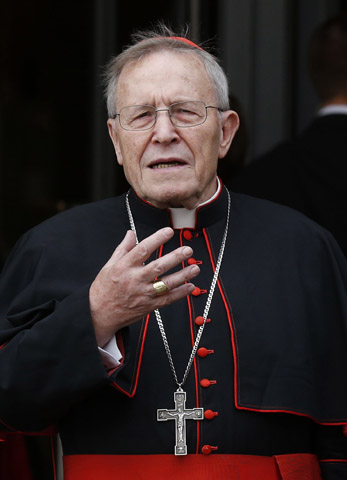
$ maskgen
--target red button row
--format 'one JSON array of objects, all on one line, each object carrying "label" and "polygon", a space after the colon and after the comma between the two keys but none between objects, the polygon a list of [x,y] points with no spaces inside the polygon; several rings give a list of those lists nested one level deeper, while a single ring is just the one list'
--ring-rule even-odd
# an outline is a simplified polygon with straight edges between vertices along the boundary
[{"label": "red button row", "polygon": [[218,448],[217,446],[205,445],[204,445],[201,450],[201,453],[204,455],[209,455],[214,451],[218,450]]},{"label": "red button row", "polygon": [[202,347],[197,350],[197,353],[200,358],[204,358],[208,356],[209,355],[214,353],[214,350],[210,349],[206,349],[205,347]]},{"label": "red button row", "polygon": [[219,413],[215,411],[210,410],[206,410],[204,413],[204,418],[208,420],[211,420],[217,416],[218,416]]},{"label": "red button row", "polygon": [[201,265],[203,262],[200,260],[196,260],[196,259],[191,257],[191,258],[188,259],[187,262],[188,265]]},{"label": "red button row", "polygon": [[194,296],[197,296],[207,293],[207,290],[205,289],[200,289],[199,287],[195,287],[193,291],[190,293]]},{"label": "red button row", "polygon": [[198,237],[200,235],[197,233],[193,233],[193,232],[189,230],[185,230],[183,233],[183,235],[184,239],[189,241],[193,239],[194,238]]},{"label": "red button row", "polygon": [[[204,323],[204,317],[202,316],[197,316],[195,319],[195,324],[198,326],[202,326]],[[206,321],[206,323],[210,323],[211,321],[211,319],[207,318]]]},{"label": "red button row", "polygon": [[203,378],[200,382],[200,384],[203,388],[207,388],[211,386],[212,385],[216,384],[217,382],[216,380],[204,379]]}]

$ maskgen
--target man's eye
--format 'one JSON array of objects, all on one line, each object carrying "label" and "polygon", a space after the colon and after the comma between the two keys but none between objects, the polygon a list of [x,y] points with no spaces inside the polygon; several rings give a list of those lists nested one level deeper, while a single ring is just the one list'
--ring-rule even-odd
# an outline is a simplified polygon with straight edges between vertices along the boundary
[{"label": "man's eye", "polygon": [[138,113],[138,115],[134,118],[139,118],[139,119],[148,117],[153,115],[153,112],[151,111],[145,111]]},{"label": "man's eye", "polygon": [[176,117],[184,119],[185,118],[187,119],[191,119],[195,118],[199,116],[198,112],[197,112],[193,110],[184,108],[181,108],[177,110],[176,111],[174,114]]},{"label": "man's eye", "polygon": [[139,126],[145,125],[153,119],[154,113],[152,110],[148,109],[149,110],[138,110],[132,114],[130,118],[128,120],[128,124],[132,125]]},{"label": "man's eye", "polygon": [[141,120],[141,119],[145,119],[152,116],[153,114],[153,112],[149,110],[144,110],[146,111],[141,111],[134,113],[133,118],[132,116],[132,121]]},{"label": "man's eye", "polygon": [[179,114],[195,115],[196,115],[196,112],[193,111],[188,109],[182,108],[181,107],[178,111]]}]

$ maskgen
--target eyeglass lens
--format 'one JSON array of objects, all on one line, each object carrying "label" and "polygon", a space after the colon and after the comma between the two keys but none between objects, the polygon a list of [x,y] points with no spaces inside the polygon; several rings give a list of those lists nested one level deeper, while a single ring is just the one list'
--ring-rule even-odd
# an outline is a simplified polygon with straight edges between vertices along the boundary
[{"label": "eyeglass lens", "polygon": [[189,102],[178,102],[168,107],[168,109],[156,109],[152,106],[143,105],[139,105],[124,107],[120,112],[120,120],[122,127],[131,130],[138,130],[151,128],[155,122],[157,114],[157,111],[168,111],[172,122],[177,126],[193,126],[203,123],[206,119],[207,114],[205,104],[199,101],[191,101]]}]

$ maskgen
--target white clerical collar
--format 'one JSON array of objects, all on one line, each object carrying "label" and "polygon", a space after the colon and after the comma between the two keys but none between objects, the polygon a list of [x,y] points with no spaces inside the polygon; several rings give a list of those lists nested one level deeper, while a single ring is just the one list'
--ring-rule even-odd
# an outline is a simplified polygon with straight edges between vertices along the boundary
[{"label": "white clerical collar", "polygon": [[328,105],[319,109],[317,113],[318,116],[322,116],[334,114],[347,114],[347,105],[345,104],[338,104],[334,105]]},{"label": "white clerical collar", "polygon": [[212,201],[217,197],[220,192],[221,188],[221,184],[217,176],[217,189],[214,195],[210,198],[204,202],[198,205],[195,209],[189,210],[183,207],[177,208],[171,208],[167,209],[171,212],[172,224],[174,229],[189,228],[195,228],[196,219],[195,212],[196,214],[196,209]]}]

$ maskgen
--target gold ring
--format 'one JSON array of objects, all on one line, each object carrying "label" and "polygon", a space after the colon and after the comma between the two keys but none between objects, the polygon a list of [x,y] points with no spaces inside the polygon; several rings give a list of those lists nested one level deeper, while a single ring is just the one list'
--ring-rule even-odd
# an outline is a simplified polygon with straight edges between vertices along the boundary
[{"label": "gold ring", "polygon": [[153,287],[157,296],[163,295],[164,294],[168,291],[168,287],[166,285],[162,280],[158,280],[158,281],[153,282]]}]

